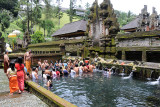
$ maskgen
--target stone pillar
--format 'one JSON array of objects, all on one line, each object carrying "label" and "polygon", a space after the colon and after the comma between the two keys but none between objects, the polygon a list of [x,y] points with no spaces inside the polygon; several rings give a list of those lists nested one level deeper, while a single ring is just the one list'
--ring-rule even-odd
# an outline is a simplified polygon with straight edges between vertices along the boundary
[{"label": "stone pillar", "polygon": [[146,61],[145,62],[147,61],[146,55],[146,51],[142,51],[142,61]]},{"label": "stone pillar", "polygon": [[60,45],[60,50],[62,53],[62,55],[65,55],[65,44],[63,43],[61,44]]},{"label": "stone pillar", "polygon": [[124,50],[122,50],[122,60],[126,60],[126,55]]}]

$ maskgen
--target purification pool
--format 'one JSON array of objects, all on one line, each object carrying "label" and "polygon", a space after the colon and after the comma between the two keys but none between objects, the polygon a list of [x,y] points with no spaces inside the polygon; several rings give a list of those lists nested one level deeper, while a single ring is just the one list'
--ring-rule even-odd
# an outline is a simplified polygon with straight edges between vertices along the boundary
[{"label": "purification pool", "polygon": [[[64,77],[53,79],[52,84],[53,82],[53,86],[51,90],[51,91],[62,98],[78,106],[79,107],[127,107],[132,106],[137,107],[145,107],[147,106],[146,99],[148,96],[153,95],[154,90],[160,89],[160,85],[151,85],[147,84],[147,81],[138,80],[130,78],[131,79],[122,79],[122,77],[117,75],[106,75],[106,76],[99,72],[96,72],[92,74],[84,74],[83,76],[79,77],[71,78],[70,76],[68,77]],[[45,80],[39,79],[38,84],[46,88],[47,88],[46,85]]]}]

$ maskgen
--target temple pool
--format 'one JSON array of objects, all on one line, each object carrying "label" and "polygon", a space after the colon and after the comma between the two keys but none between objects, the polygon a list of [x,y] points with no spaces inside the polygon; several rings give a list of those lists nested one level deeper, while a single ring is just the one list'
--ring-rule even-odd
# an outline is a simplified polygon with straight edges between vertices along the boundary
[{"label": "temple pool", "polygon": [[[127,107],[131,106],[138,107],[144,107],[148,106],[146,102],[146,98],[151,95],[153,95],[155,90],[160,90],[160,86],[158,85],[153,85],[147,84],[147,81],[136,80],[131,78],[127,79],[124,79],[120,76],[115,75],[105,76],[101,73],[97,72],[96,73],[90,74],[86,74],[81,77],[77,77],[73,78],[69,77],[64,77],[58,78],[53,80],[53,87],[51,91],[62,98],[78,106],[79,107]],[[44,80],[40,79],[39,78],[38,84],[39,84],[44,87],[47,88],[45,84],[46,84]]]}]

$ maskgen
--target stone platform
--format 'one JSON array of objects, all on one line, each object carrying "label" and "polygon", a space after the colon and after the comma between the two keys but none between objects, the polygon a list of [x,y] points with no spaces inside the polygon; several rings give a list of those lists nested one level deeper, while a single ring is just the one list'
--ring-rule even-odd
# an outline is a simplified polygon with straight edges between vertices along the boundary
[{"label": "stone platform", "polygon": [[6,76],[3,71],[3,69],[0,69],[0,106],[3,107],[24,107],[22,106],[27,107],[37,106],[40,107],[49,107],[46,104],[37,97],[34,95],[27,92],[25,92],[21,94],[16,93],[12,96],[9,95],[9,82]]}]

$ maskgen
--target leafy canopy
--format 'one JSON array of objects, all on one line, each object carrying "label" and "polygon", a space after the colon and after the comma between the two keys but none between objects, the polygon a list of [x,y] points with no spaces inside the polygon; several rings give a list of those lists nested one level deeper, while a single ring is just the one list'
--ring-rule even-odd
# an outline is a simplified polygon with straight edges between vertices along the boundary
[{"label": "leafy canopy", "polygon": [[41,31],[37,31],[32,35],[31,36],[31,41],[33,44],[36,43],[40,43],[44,42],[44,37],[42,32]]}]

